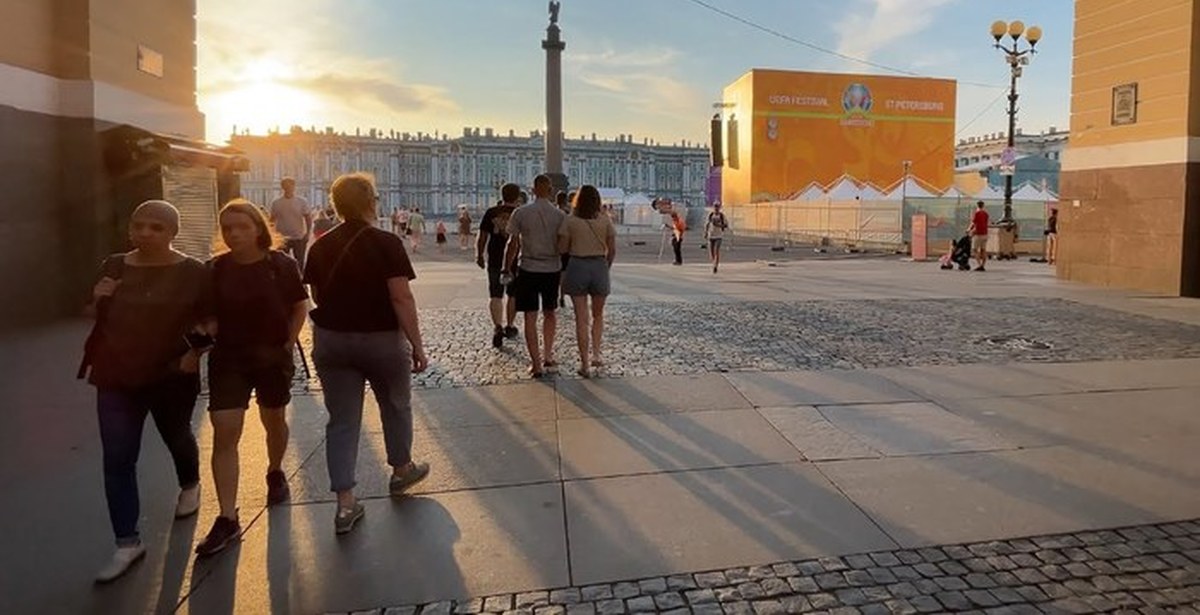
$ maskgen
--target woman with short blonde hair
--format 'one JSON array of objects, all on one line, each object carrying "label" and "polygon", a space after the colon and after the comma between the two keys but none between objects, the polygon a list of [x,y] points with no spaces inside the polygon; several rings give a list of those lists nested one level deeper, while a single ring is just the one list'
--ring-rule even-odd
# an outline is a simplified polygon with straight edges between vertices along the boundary
[{"label": "woman with short blonde hair", "polygon": [[332,491],[336,493],[338,506],[334,521],[336,534],[348,533],[365,514],[354,494],[365,383],[369,383],[379,405],[388,463],[392,469],[389,490],[392,496],[400,496],[428,475],[429,465],[412,460],[413,424],[411,402],[411,374],[423,371],[427,365],[415,302],[409,283],[416,276],[400,236],[372,227],[378,198],[371,175],[357,173],[338,177],[329,190],[333,206],[344,222],[321,237],[311,248],[303,280],[311,285],[316,306],[312,312],[314,345],[313,356],[328,411],[326,456]]},{"label": "woman with short blonde hair", "polygon": [[330,190],[331,201],[338,216],[344,220],[355,220],[368,223],[374,223],[377,197],[373,179],[369,174],[359,172],[340,176],[332,184]]}]

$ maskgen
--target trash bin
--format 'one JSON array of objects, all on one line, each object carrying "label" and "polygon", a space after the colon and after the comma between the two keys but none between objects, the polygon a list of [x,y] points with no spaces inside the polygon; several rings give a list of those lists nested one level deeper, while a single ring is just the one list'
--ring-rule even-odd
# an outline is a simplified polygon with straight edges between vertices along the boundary
[{"label": "trash bin", "polygon": [[1000,222],[996,228],[998,240],[997,251],[997,258],[1000,260],[1016,260],[1015,246],[1017,238],[1017,226],[1015,222]]}]

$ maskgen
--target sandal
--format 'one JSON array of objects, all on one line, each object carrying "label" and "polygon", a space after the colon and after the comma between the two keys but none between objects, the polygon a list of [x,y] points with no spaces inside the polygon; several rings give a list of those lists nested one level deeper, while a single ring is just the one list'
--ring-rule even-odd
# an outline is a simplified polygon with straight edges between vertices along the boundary
[{"label": "sandal", "polygon": [[587,369],[580,367],[576,373],[580,376],[585,379],[590,379],[590,374]]},{"label": "sandal", "polygon": [[545,372],[538,370],[534,370],[533,368],[529,368],[527,371],[531,378],[536,379],[540,379],[545,376]]},{"label": "sandal", "polygon": [[548,359],[543,361],[543,367],[550,371],[555,371],[558,366],[558,362],[552,359]]}]

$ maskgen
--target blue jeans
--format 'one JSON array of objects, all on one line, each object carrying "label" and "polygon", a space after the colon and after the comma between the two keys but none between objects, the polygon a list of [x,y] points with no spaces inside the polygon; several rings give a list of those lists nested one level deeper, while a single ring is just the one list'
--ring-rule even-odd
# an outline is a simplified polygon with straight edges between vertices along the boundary
[{"label": "blue jeans", "polygon": [[388,462],[391,466],[404,466],[410,462],[413,437],[413,422],[411,402],[411,348],[401,331],[360,333],[333,331],[315,327],[313,359],[325,397],[325,403],[330,416],[326,429],[326,452],[332,492],[352,490],[356,483],[355,474],[361,430],[365,383],[369,382],[379,407]]},{"label": "blue jeans", "polygon": [[145,420],[148,414],[153,417],[155,425],[172,457],[180,487],[184,488],[199,484],[199,453],[191,422],[199,389],[199,376],[178,374],[136,390],[97,390],[97,407],[103,454],[103,467],[106,496],[111,523],[118,545],[136,544],[139,539],[137,524],[140,514],[140,502],[137,481],[137,466]]}]

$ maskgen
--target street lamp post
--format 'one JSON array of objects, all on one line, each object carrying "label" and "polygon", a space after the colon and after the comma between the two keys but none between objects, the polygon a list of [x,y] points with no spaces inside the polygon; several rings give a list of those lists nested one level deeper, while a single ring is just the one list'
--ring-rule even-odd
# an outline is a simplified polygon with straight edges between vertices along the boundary
[{"label": "street lamp post", "polygon": [[[1035,26],[1026,29],[1022,21],[1005,22],[997,20],[991,27],[991,34],[995,41],[994,46],[1005,53],[1005,58],[1011,69],[1008,115],[1008,132],[1006,156],[1001,158],[1011,158],[1015,165],[1015,136],[1018,93],[1017,92],[1017,79],[1022,75],[1022,67],[1028,64],[1031,56],[1036,53],[1036,45],[1042,38],[1042,28]],[[1009,222],[1013,220],[1012,212],[1013,176],[1015,169],[1009,169],[1005,179],[1004,221]],[[1019,44],[1022,38],[1029,44],[1027,48],[1021,50]],[[1007,46],[1002,42],[1006,35],[1010,37],[1012,43]],[[1002,160],[1002,164],[1008,164],[1009,160]]]}]

